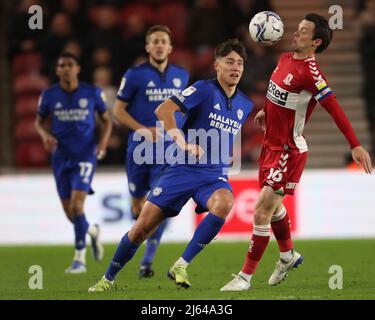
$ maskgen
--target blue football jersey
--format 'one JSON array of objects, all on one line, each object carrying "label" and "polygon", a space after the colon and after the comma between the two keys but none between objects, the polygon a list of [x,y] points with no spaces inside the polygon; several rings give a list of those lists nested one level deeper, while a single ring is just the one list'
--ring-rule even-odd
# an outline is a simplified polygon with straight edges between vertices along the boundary
[{"label": "blue football jersey", "polygon": [[63,90],[59,84],[54,85],[42,92],[39,100],[38,109],[38,114],[43,118],[51,116],[51,126],[52,133],[58,141],[58,144],[56,152],[63,153],[67,155],[77,156],[92,153],[94,152],[96,143],[94,133],[96,123],[95,116],[96,112],[103,113],[106,111],[105,96],[101,89],[95,86],[80,82],[78,88],[74,91],[70,93]]},{"label": "blue football jersey", "polygon": [[180,152],[177,158],[177,164],[181,163],[190,164],[201,166],[222,168],[230,166],[233,153],[234,138],[240,131],[243,124],[253,109],[253,103],[249,98],[237,89],[231,97],[228,97],[216,79],[214,80],[208,80],[198,81],[181,93],[176,94],[170,98],[175,102],[185,114],[182,126],[182,130],[185,136],[186,141],[191,144],[199,144],[205,152],[204,156],[199,163],[195,163],[195,159],[189,159],[188,155],[184,152]]},{"label": "blue football jersey", "polygon": [[[144,126],[151,127],[155,127],[157,119],[155,114],[155,110],[161,103],[174,94],[179,93],[186,88],[189,80],[189,74],[185,69],[169,63],[164,73],[159,73],[161,72],[149,63],[144,64],[128,69],[122,79],[119,90],[117,94],[118,99],[128,103],[127,110],[132,117]],[[138,143],[133,141],[134,132],[129,132],[128,145],[131,146]],[[177,125],[180,126],[182,119],[182,114],[176,114]]]}]

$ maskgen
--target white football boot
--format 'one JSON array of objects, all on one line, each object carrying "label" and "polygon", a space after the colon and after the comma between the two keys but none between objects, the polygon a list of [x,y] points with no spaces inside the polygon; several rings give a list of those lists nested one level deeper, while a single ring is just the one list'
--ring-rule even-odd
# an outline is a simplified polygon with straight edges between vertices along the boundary
[{"label": "white football boot", "polygon": [[234,275],[234,279],[232,280],[219,290],[222,291],[242,291],[250,289],[251,286],[249,281],[248,281],[240,275],[238,274],[232,274],[233,277]]},{"label": "white football boot", "polygon": [[299,265],[303,263],[303,256],[297,252],[293,250],[293,256],[291,260],[289,261],[284,261],[280,259],[276,264],[274,272],[273,272],[268,281],[269,286],[274,286],[278,284],[282,281],[287,277],[289,271],[294,268],[298,268]]}]

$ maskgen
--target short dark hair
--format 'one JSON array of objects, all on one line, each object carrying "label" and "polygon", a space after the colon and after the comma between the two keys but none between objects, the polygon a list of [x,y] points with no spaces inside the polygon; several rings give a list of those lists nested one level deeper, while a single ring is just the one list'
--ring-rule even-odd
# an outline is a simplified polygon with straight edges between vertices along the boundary
[{"label": "short dark hair", "polygon": [[231,51],[234,51],[240,55],[243,60],[247,60],[247,54],[244,45],[236,38],[231,38],[233,39],[229,39],[224,42],[220,44],[215,48],[214,55],[215,60],[218,58],[227,56]]},{"label": "short dark hair", "polygon": [[57,59],[57,63],[60,59],[65,58],[69,58],[73,59],[76,63],[77,65],[81,65],[80,64],[79,60],[77,56],[70,52],[63,52],[60,54],[59,55]]},{"label": "short dark hair", "polygon": [[164,32],[168,34],[171,43],[172,41],[172,33],[169,27],[165,25],[156,25],[152,26],[147,30],[145,38],[147,44],[149,42],[149,38],[153,33],[158,32]]},{"label": "short dark hair", "polygon": [[314,13],[309,13],[303,18],[306,20],[314,23],[315,27],[314,29],[313,40],[317,39],[321,39],[322,41],[321,45],[319,45],[316,49],[316,53],[320,53],[324,51],[329,45],[332,39],[333,33],[332,29],[329,26],[328,20],[324,18],[324,17]]}]

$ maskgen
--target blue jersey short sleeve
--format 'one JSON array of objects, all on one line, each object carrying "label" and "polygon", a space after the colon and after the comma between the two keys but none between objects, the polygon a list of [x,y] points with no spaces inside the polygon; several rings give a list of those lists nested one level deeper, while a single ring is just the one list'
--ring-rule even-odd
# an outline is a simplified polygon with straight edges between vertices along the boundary
[{"label": "blue jersey short sleeve", "polygon": [[48,100],[46,91],[42,92],[39,98],[38,105],[37,113],[43,118],[46,118],[49,114],[50,113],[48,105]]},{"label": "blue jersey short sleeve", "polygon": [[106,103],[106,97],[103,91],[99,88],[97,88],[96,91],[97,102],[95,108],[96,111],[102,114],[103,113],[107,110]]},{"label": "blue jersey short sleeve", "polygon": [[122,101],[128,102],[132,100],[134,97],[137,91],[136,74],[133,70],[133,68],[129,68],[125,73],[121,81],[121,83],[119,89],[117,93],[117,98]]},{"label": "blue jersey short sleeve", "polygon": [[207,99],[210,94],[210,92],[205,84],[205,81],[197,81],[191,86],[187,88],[180,93],[178,93],[171,97],[170,99],[177,104],[184,113],[188,112],[198,106],[206,99]]}]

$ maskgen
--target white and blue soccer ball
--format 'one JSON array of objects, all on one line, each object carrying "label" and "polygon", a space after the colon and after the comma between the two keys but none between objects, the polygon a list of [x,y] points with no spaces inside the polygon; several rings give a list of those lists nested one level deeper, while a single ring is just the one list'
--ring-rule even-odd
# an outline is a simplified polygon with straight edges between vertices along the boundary
[{"label": "white and blue soccer ball", "polygon": [[282,37],[284,32],[284,26],[282,20],[279,15],[271,11],[263,11],[256,14],[251,20],[249,24],[249,31],[252,39],[256,42],[267,46],[272,45],[279,41]]}]

